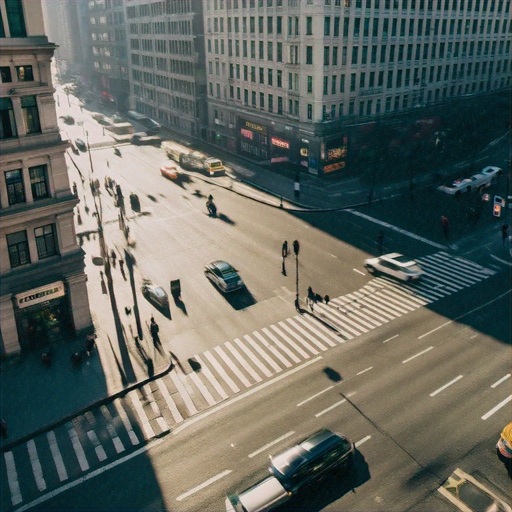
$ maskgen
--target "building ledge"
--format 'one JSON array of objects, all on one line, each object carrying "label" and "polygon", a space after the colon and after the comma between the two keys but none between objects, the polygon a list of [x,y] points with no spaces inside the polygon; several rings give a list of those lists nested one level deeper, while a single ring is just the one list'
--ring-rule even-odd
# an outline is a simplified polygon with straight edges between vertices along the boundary
[{"label": "building ledge", "polygon": [[39,218],[49,215],[61,214],[72,211],[79,202],[79,199],[68,191],[68,194],[62,197],[54,197],[39,201],[24,204],[19,206],[0,209],[0,218],[2,218],[3,228],[7,227],[12,223],[18,223],[23,221],[25,217],[32,217],[36,211]]}]

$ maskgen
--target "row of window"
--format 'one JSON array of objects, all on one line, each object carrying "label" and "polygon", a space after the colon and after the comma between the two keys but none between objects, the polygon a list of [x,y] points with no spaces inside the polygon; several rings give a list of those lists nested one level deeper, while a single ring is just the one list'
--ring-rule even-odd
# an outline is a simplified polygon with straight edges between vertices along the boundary
[{"label": "row of window", "polygon": [[[26,230],[6,235],[8,249],[11,269],[31,263],[29,244]],[[51,224],[40,227],[34,229],[34,236],[37,253],[39,260],[47,258],[58,254],[58,250],[55,224]]]},{"label": "row of window", "polygon": [[[27,134],[41,133],[41,128],[37,103],[35,96],[25,96],[21,98],[21,111],[25,132]],[[18,136],[18,131],[15,118],[12,100],[6,97],[0,98],[0,139],[5,139]]]},{"label": "row of window", "polygon": [[[166,48],[165,53],[181,55],[186,55],[191,56],[193,51],[192,41],[172,40],[167,41],[169,45],[169,49],[167,52],[167,45],[163,46]],[[133,50],[140,50],[149,52],[153,52],[153,40],[149,39],[135,39],[131,38],[130,41],[130,48]],[[162,47],[162,40],[156,40],[155,44],[160,50]]]},{"label": "row of window", "polygon": [[[180,60],[162,58],[156,57],[156,66],[159,71],[169,71],[173,74],[177,74],[189,76],[194,76],[194,65],[192,62]],[[155,59],[151,56],[141,55],[136,53],[131,53],[131,61],[132,65],[145,67],[153,70]]]},{"label": "row of window", "polygon": [[[31,65],[25,65],[21,66],[14,66],[15,76],[18,82],[29,82],[34,81],[33,69]],[[13,83],[13,77],[12,70],[11,66],[1,66],[0,69],[1,79],[1,83]]]},{"label": "row of window", "polygon": [[147,34],[190,35],[192,34],[192,25],[191,21],[187,21],[164,22],[138,23],[129,23],[129,32],[132,34]]},{"label": "row of window", "polygon": [[[22,204],[27,202],[24,178],[22,169],[15,170],[5,171],[4,175],[6,184],[8,200],[9,205]],[[50,191],[48,181],[47,165],[41,165],[28,168],[28,173],[32,197],[34,201],[45,199],[50,197]]]},{"label": "row of window", "polygon": [[128,6],[126,10],[128,19],[132,19],[142,17],[150,17],[160,16],[166,14],[181,14],[194,12],[192,6],[192,0],[165,0],[167,1],[154,2],[137,6]]}]

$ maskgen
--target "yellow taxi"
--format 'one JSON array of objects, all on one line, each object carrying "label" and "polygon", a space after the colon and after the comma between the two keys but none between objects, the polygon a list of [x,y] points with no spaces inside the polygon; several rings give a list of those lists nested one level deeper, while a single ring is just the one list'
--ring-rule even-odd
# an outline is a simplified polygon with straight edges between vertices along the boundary
[{"label": "yellow taxi", "polygon": [[499,452],[502,456],[512,460],[512,422],[508,423],[503,430],[496,446]]},{"label": "yellow taxi", "polygon": [[179,165],[175,162],[171,160],[168,160],[161,165],[160,171],[163,176],[167,178],[174,179],[178,179],[180,173],[180,169]]}]

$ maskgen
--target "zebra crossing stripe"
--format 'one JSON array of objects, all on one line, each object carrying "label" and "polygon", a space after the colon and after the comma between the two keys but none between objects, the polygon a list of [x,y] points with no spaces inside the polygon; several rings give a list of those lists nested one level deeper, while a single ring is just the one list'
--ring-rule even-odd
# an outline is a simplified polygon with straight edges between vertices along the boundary
[{"label": "zebra crossing stripe", "polygon": [[355,314],[359,317],[364,318],[368,322],[372,324],[371,329],[381,326],[386,320],[380,321],[367,314],[368,312],[364,307],[358,303],[352,303],[350,302],[343,304],[343,302],[341,308],[338,304],[331,300],[332,303],[330,307],[334,307],[341,311],[342,309],[346,309]]},{"label": "zebra crossing stripe", "polygon": [[4,455],[6,465],[8,484],[11,494],[11,500],[14,507],[23,501],[19,485],[18,477],[12,452],[8,450]]},{"label": "zebra crossing stripe", "polygon": [[426,299],[418,296],[414,291],[407,288],[404,288],[393,283],[387,283],[384,285],[382,285],[382,288],[392,290],[397,296],[405,298],[420,307],[432,302],[432,299]]},{"label": "zebra crossing stripe", "polygon": [[412,301],[407,298],[396,293],[394,289],[390,288],[384,288],[378,293],[382,296],[386,298],[386,300],[399,304],[401,304],[410,311],[414,311],[421,306],[417,303]]},{"label": "zebra crossing stripe", "polygon": [[222,359],[231,370],[242,383],[246,387],[250,387],[253,385],[238,368],[220,346],[215,347],[215,349],[218,353]]},{"label": "zebra crossing stripe", "polygon": [[238,351],[230,342],[226,342],[225,345],[228,349],[230,351],[243,367],[256,382],[261,382],[262,378],[257,374],[252,367],[243,357]]},{"label": "zebra crossing stripe", "polygon": [[277,374],[283,370],[275,362],[249,335],[243,335],[244,338],[253,348],[274,370]]},{"label": "zebra crossing stripe", "polygon": [[279,340],[272,334],[268,328],[263,328],[262,330],[266,335],[269,338],[284,352],[296,363],[298,363],[302,361],[287,347]]},{"label": "zebra crossing stripe", "polygon": [[380,290],[374,294],[374,297],[379,300],[384,300],[386,304],[396,309],[404,314],[406,314],[411,311],[413,311],[417,308],[411,306],[403,301],[397,301],[386,295],[384,290]]},{"label": "zebra crossing stripe", "polygon": [[332,308],[323,306],[324,305],[317,304],[316,307],[332,322],[339,325],[344,329],[351,333],[352,337],[358,336],[362,333],[367,332],[369,330],[362,327],[357,326],[358,330],[353,327],[357,325],[356,324]]},{"label": "zebra crossing stripe", "polygon": [[128,397],[129,396],[142,424],[144,436],[147,439],[151,439],[155,437],[155,433],[149,422],[149,420],[144,410],[139,397],[136,390],[132,391],[128,393]]},{"label": "zebra crossing stripe", "polygon": [[[325,351],[329,349],[324,345],[316,338],[299,325],[299,323],[303,323],[304,325],[309,327],[314,333],[315,331],[311,324],[310,326],[299,314],[293,318],[288,318],[287,321],[295,330],[317,346],[320,350]],[[318,333],[320,338],[331,347],[336,346],[336,343],[325,336],[319,332]]]},{"label": "zebra crossing stripe", "polygon": [[61,453],[59,449],[56,437],[54,431],[47,432],[47,437],[52,455],[57,471],[60,482],[65,481],[68,477],[67,471],[64,464]]},{"label": "zebra crossing stripe", "polygon": [[147,384],[142,387],[149,401],[150,406],[155,416],[154,420],[155,419],[160,428],[161,433],[165,433],[169,431],[169,427],[163,417],[154,397],[153,393],[149,384]]},{"label": "zebra crossing stripe", "polygon": [[287,325],[282,321],[279,321],[279,326],[285,330],[308,350],[314,355],[316,355],[320,352],[316,349],[301,337]]},{"label": "zebra crossing stripe", "polygon": [[478,272],[485,275],[485,279],[490,276],[496,274],[496,272],[490,269],[481,266],[471,261],[458,256],[452,256],[442,251],[437,254],[446,260],[454,260],[460,263],[462,266],[467,268],[474,272]]},{"label": "zebra crossing stripe", "polygon": [[[352,305],[351,303],[358,304],[358,308],[364,308],[366,314],[370,315],[376,319],[375,321],[379,326],[383,324],[388,322],[389,320],[379,315],[374,311],[359,302],[359,298],[353,294],[349,294],[344,297],[338,298],[340,299],[335,299],[331,301],[335,307],[341,308],[345,308]],[[342,302],[346,298],[351,301],[347,303]]]},{"label": "zebra crossing stripe", "polygon": [[111,438],[117,453],[119,454],[125,450],[124,446],[117,434],[112,417],[108,409],[105,405],[101,405],[100,409],[103,415],[107,419],[106,423],[107,429]]},{"label": "zebra crossing stripe", "polygon": [[[470,284],[474,284],[482,280],[481,276],[470,273],[468,273],[468,269],[462,268],[461,270],[460,266],[456,266],[451,262],[447,261],[443,261],[439,263],[441,263],[443,271],[449,272],[451,276],[457,277],[470,283]],[[424,258],[427,262],[431,262],[434,266],[437,262],[438,264],[437,260],[429,256]]]},{"label": "zebra crossing stripe", "polygon": [[[312,327],[315,326],[320,333],[326,335],[328,340],[334,340],[335,346],[340,343],[344,343],[345,341],[338,332],[333,332],[333,329],[328,328],[314,317],[312,317],[310,323],[308,327],[313,331]],[[301,318],[299,314],[297,317]],[[308,325],[307,322],[303,324]]]},{"label": "zebra crossing stripe", "polygon": [[400,306],[390,303],[386,298],[381,296],[379,292],[375,292],[372,297],[372,301],[373,300],[381,307],[385,307],[392,313],[397,313],[401,316],[410,312],[402,306]]},{"label": "zebra crossing stripe", "polygon": [[372,295],[372,298],[366,297],[364,301],[367,304],[369,304],[380,311],[380,313],[385,315],[392,319],[402,316],[402,313],[394,310],[384,305],[374,297]]},{"label": "zebra crossing stripe", "polygon": [[357,291],[353,293],[354,297],[358,300],[360,305],[365,308],[365,310],[374,315],[378,314],[380,318],[387,318],[386,322],[387,321],[392,320],[396,318],[385,311],[383,311],[377,307],[368,300],[368,295]]},{"label": "zebra crossing stripe", "polygon": [[201,366],[201,370],[202,372],[210,382],[215,389],[223,401],[229,397],[220,384],[215,378],[207,366],[197,354],[193,357],[198,361]]},{"label": "zebra crossing stripe", "polygon": [[212,395],[203,383],[198,374],[193,370],[189,375],[191,379],[199,390],[209,405],[212,406],[217,403]]},{"label": "zebra crossing stripe", "polygon": [[85,453],[81,444],[76,430],[71,422],[68,422],[66,425],[68,430],[68,434],[72,443],[73,448],[77,457],[80,467],[83,472],[89,470],[89,465]]},{"label": "zebra crossing stripe", "polygon": [[41,464],[38,456],[37,449],[33,438],[27,442],[27,447],[29,454],[31,464],[37,488],[41,492],[47,488],[46,483],[44,479]]},{"label": "zebra crossing stripe", "polygon": [[423,260],[421,263],[425,271],[430,275],[434,275],[444,279],[453,286],[466,287],[475,283],[471,280],[466,278],[459,275],[457,275],[452,272],[434,265],[427,260]]},{"label": "zebra crossing stripe", "polygon": [[266,377],[271,377],[272,373],[268,369],[249,349],[238,337],[234,341],[239,347],[241,349]]},{"label": "zebra crossing stripe", "polygon": [[101,462],[107,458],[107,456],[103,448],[100,443],[94,430],[90,430],[86,432],[89,438],[95,449],[95,451],[100,462]]},{"label": "zebra crossing stripe", "polygon": [[178,423],[184,420],[171,396],[168,389],[162,379],[157,379],[157,384],[162,395],[170,411],[174,421]]},{"label": "zebra crossing stripe", "polygon": [[204,355],[216,371],[223,379],[228,385],[234,393],[237,393],[241,390],[239,388],[218,362],[210,351],[204,351]]},{"label": "zebra crossing stripe", "polygon": [[195,415],[198,411],[193,402],[190,396],[182,382],[179,375],[178,376],[177,370],[172,370],[169,375],[177,389],[183,400],[190,414],[191,415]]},{"label": "zebra crossing stripe", "polygon": [[136,446],[140,442],[133,430],[131,423],[120,399],[118,398],[114,400],[114,406],[129,436],[132,445]]},{"label": "zebra crossing stripe", "polygon": [[305,359],[309,358],[311,356],[306,352],[292,340],[276,326],[275,325],[271,325],[271,327],[276,333],[278,335],[284,340],[292,347]]},{"label": "zebra crossing stripe", "polygon": [[252,333],[262,344],[265,347],[278,359],[282,362],[287,369],[293,365],[273,346],[257,331],[253,331],[253,333]]}]

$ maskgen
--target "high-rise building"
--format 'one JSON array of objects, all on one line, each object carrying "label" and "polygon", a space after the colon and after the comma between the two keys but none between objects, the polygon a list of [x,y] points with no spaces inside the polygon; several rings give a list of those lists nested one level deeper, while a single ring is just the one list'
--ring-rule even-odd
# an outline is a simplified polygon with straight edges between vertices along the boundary
[{"label": "high-rise building", "polygon": [[448,100],[510,88],[510,0],[203,0],[210,128],[209,140],[223,147],[264,163],[291,164],[312,174],[325,175],[344,171],[350,150],[350,126],[392,116],[415,109],[420,110]]},{"label": "high-rise building", "polygon": [[0,320],[2,356],[15,354],[23,350],[58,339],[90,327],[91,321],[84,269],[84,253],[77,244],[73,210],[78,200],[71,193],[64,154],[70,144],[61,139],[57,121],[50,66],[56,47],[44,33],[42,8],[40,0],[0,0],[1,23],[0,48],[1,81],[0,88],[1,121],[0,126],[1,151],[0,156]]},{"label": "high-rise building", "polygon": [[131,97],[131,107],[176,129],[183,133],[202,138],[206,137],[208,125],[206,102],[206,83],[202,2],[194,0],[169,0],[163,1],[145,0],[127,0],[126,5]]}]

